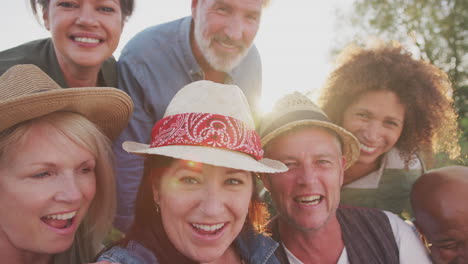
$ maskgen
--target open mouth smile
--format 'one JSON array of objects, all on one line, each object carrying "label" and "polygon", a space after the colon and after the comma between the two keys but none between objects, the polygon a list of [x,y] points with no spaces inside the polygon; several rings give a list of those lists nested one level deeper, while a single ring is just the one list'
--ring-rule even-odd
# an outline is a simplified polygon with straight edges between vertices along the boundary
[{"label": "open mouth smile", "polygon": [[294,200],[296,202],[303,205],[311,206],[319,204],[322,201],[323,197],[324,196],[318,195],[312,195],[308,196],[303,196],[295,197]]},{"label": "open mouth smile", "polygon": [[54,214],[48,215],[41,217],[41,220],[46,224],[51,227],[58,229],[65,229],[69,227],[73,224],[73,221],[77,213],[77,211],[72,212],[60,214]]},{"label": "open mouth smile", "polygon": [[220,232],[225,228],[226,224],[227,223],[211,224],[203,224],[191,223],[192,228],[198,233],[204,235],[214,235]]}]

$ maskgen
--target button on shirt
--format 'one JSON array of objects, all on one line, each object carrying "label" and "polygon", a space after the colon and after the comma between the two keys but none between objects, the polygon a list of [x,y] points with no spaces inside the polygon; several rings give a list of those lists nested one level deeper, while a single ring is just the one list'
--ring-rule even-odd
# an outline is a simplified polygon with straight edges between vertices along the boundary
[{"label": "button on shirt", "polygon": [[[134,205],[137,191],[143,174],[143,158],[126,152],[121,147],[124,141],[133,141],[141,143],[149,143],[152,128],[156,122],[162,118],[166,108],[172,98],[181,88],[190,83],[204,78],[204,74],[197,62],[191,50],[190,39],[191,17],[186,17],[171,22],[151,27],[141,32],[128,42],[121,54],[118,64],[118,72],[119,76],[118,85],[120,89],[128,93],[134,101],[134,112],[128,126],[114,143],[114,152],[116,156],[117,170],[117,186],[118,202],[117,215],[114,223],[116,227],[123,231],[127,230],[133,218]],[[252,109],[256,109],[257,103],[261,93],[261,66],[260,57],[254,45],[239,65],[230,72],[225,82],[238,85],[246,96]]]}]

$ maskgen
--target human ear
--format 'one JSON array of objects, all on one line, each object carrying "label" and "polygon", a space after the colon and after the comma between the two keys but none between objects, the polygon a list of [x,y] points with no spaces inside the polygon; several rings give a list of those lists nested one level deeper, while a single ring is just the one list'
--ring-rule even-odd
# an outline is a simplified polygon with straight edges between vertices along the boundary
[{"label": "human ear", "polygon": [[50,30],[49,16],[48,11],[46,8],[43,8],[42,11],[42,16],[44,23],[45,28],[48,30]]},{"label": "human ear", "polygon": [[260,177],[260,178],[262,181],[265,188],[266,188],[269,192],[271,187],[270,178],[269,180],[270,175],[266,173],[259,173]]},{"label": "human ear", "polygon": [[191,8],[192,16],[194,19],[196,15],[196,11],[198,6],[198,0],[192,0],[191,4]]}]

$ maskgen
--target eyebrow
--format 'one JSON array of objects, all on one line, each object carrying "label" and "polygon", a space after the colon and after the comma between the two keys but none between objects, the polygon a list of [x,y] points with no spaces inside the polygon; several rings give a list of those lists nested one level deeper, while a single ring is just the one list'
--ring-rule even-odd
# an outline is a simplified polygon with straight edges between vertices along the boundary
[{"label": "eyebrow", "polygon": [[[366,108],[357,108],[358,113],[360,111],[367,112],[365,113],[372,115],[370,116],[374,116],[375,115],[371,111]],[[397,121],[401,123],[404,121],[400,119],[395,117],[389,116],[385,116],[384,119],[389,119],[393,121]]]},{"label": "eyebrow", "polygon": [[182,160],[180,161],[181,165],[179,169],[184,169],[197,172],[202,172],[202,165],[203,163],[187,160]]}]

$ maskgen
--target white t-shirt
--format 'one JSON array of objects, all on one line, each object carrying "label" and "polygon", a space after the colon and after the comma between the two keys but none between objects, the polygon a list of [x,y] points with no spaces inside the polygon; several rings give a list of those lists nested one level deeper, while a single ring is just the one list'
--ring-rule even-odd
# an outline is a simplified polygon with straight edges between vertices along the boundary
[{"label": "white t-shirt", "polygon": [[[402,220],[396,215],[390,212],[383,211],[387,216],[391,225],[394,236],[399,250],[400,264],[412,264],[417,263],[419,264],[432,263],[421,241],[417,235],[410,226]],[[284,244],[283,245],[290,264],[302,264],[304,263],[297,258],[288,250]],[[344,248],[337,263],[338,264],[349,264],[348,256],[345,248]]]}]

